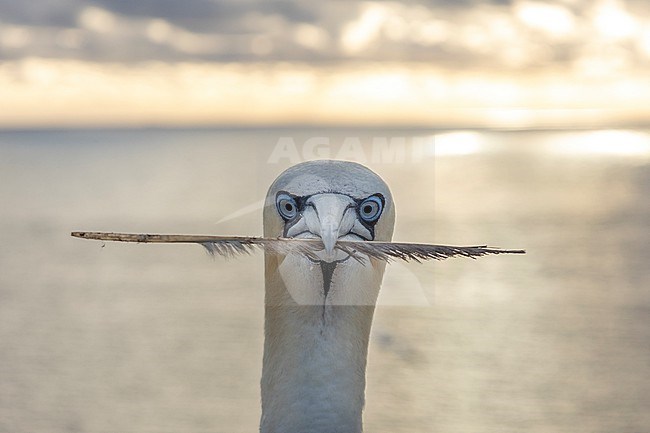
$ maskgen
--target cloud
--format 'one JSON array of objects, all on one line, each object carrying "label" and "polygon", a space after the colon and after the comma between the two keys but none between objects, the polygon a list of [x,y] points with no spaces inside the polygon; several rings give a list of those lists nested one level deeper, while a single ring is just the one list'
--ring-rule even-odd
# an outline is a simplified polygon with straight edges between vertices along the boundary
[{"label": "cloud", "polygon": [[[352,56],[375,61],[394,60],[452,62],[476,56],[476,46],[482,33],[495,34],[494,27],[516,27],[510,35],[527,37],[528,29],[518,26],[516,13],[510,1],[457,1],[401,2],[379,1],[315,2],[303,0],[281,1],[255,0],[189,0],[182,2],[175,0],[98,0],[83,2],[68,0],[38,0],[31,2],[0,0],[0,14],[3,24],[21,26],[33,33],[49,33],[56,40],[61,30],[79,30],[78,44],[54,46],[35,38],[20,51],[15,49],[4,57],[28,56],[45,53],[55,57],[119,61],[148,60],[168,60],[257,61],[261,58],[272,60],[319,61],[345,60]],[[161,41],[152,41],[148,32],[152,21],[165,23],[183,33],[186,43],[164,45]],[[539,8],[554,17],[566,18],[571,12],[561,5]],[[205,37],[224,40],[225,44],[205,43]],[[193,36],[199,49],[187,49]],[[535,20],[535,11],[531,9],[527,16],[530,23]],[[458,33],[462,39],[450,37]]]},{"label": "cloud", "polygon": [[71,0],[38,0],[31,2],[0,0],[0,57],[7,59],[36,56],[41,57],[117,62],[170,61],[256,62],[261,61],[324,62],[343,62],[352,61],[434,63],[441,67],[485,70],[528,70],[556,66],[595,65],[599,60],[596,47],[602,47],[600,59],[607,64],[607,56],[614,51],[614,64],[635,67],[647,62],[650,7],[644,0],[558,0],[554,1],[524,0],[480,1],[476,0],[380,1],[317,2],[304,0],[186,0],[97,0],[82,2]]},{"label": "cloud", "polygon": [[0,25],[8,25],[6,24],[20,25],[54,27],[59,27],[74,26],[76,14],[79,9],[79,2],[74,0],[39,0],[28,2],[19,2],[11,0],[0,0]]},{"label": "cloud", "polygon": [[0,126],[160,125],[235,124],[269,124],[306,123],[452,126],[537,127],[618,125],[649,117],[650,84],[645,73],[636,73],[616,82],[608,78],[550,71],[537,76],[527,75],[517,78],[488,74],[478,75],[471,71],[451,71],[428,65],[381,64],[377,65],[340,64],[327,67],[285,63],[237,63],[227,64],[200,62],[175,64],[156,62],[125,65],[63,60],[29,59],[0,63],[0,86],[5,104],[12,109],[0,112]]},{"label": "cloud", "polygon": [[[426,112],[433,99],[445,107],[457,101],[496,108],[490,115],[502,123],[523,118],[518,106],[549,107],[553,110],[540,112],[552,120],[565,114],[564,107],[578,110],[607,101],[619,94],[618,106],[623,110],[630,99],[637,110],[639,94],[649,95],[638,76],[645,76],[650,63],[650,3],[646,0],[424,0],[401,1],[357,0],[325,2],[306,0],[87,0],[36,0],[32,2],[0,0],[0,60],[24,70],[41,71],[22,81],[11,81],[22,73],[6,69],[2,79],[30,94],[30,88],[19,83],[40,83],[54,68],[26,67],[33,60],[48,60],[50,65],[71,64],[78,77],[95,77],[94,63],[111,72],[116,65],[130,70],[166,74],[171,83],[185,82],[184,65],[210,65],[211,75],[235,65],[250,66],[255,70],[243,81],[228,73],[219,74],[218,88],[244,86],[244,94],[233,96],[231,101],[256,99],[261,95],[275,95],[264,121],[274,122],[277,100],[290,104],[301,95],[307,95],[298,109],[287,111],[281,121],[306,113],[304,121],[321,117],[321,112],[308,112],[315,100],[332,113],[343,112],[336,104],[359,100],[354,109],[368,114],[361,121],[373,118],[372,103],[387,109],[398,100],[410,107],[404,113]],[[192,86],[178,86],[178,93],[169,94],[169,108],[182,98],[197,107],[196,116],[216,103],[212,100],[203,106],[205,92],[195,96]],[[155,101],[152,83],[131,80],[131,74],[118,69],[127,89],[132,86]],[[279,65],[290,65],[294,72],[308,66],[309,73],[286,73],[273,79],[265,71]],[[225,104],[209,120],[236,121],[228,116],[232,109]],[[526,91],[526,83],[533,83],[542,93]],[[586,79],[592,82],[589,92],[579,87]],[[169,83],[159,84],[155,92],[164,92]],[[97,74],[104,80],[110,80],[110,74]],[[580,98],[584,105],[575,106],[575,98]],[[455,83],[454,77],[462,74],[463,79]],[[68,83],[60,89],[68,89],[75,83]],[[597,91],[600,99],[589,99]],[[197,72],[201,80],[212,81]],[[239,114],[246,117],[248,106]]]}]

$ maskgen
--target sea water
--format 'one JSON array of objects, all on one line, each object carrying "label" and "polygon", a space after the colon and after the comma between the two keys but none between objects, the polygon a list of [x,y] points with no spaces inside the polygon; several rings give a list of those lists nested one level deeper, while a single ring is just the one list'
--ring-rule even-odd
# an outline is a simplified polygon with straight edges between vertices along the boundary
[{"label": "sea water", "polygon": [[365,425],[368,432],[512,433],[640,432],[650,430],[650,137],[648,130],[582,131],[461,131],[348,128],[244,128],[236,129],[185,129],[10,131],[0,132],[0,433],[80,433],[257,432],[263,332],[263,254],[213,260],[199,246],[104,243],[70,238],[72,230],[235,235],[262,235],[261,203],[272,180],[288,166],[310,158],[343,158],[364,163],[383,177],[392,189],[398,211],[394,240],[527,249],[527,255],[389,265],[376,314],[369,356]]}]

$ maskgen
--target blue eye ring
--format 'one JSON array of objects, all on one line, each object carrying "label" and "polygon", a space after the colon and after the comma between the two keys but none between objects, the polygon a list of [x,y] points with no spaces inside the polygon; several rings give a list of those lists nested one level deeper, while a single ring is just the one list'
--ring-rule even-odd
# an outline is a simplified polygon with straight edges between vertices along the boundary
[{"label": "blue eye ring", "polygon": [[281,217],[287,221],[295,218],[298,213],[298,206],[295,198],[290,195],[286,193],[279,193],[276,198],[276,207]]},{"label": "blue eye ring", "polygon": [[359,216],[364,222],[368,223],[372,223],[376,222],[379,218],[383,210],[384,202],[382,197],[378,195],[373,195],[363,200],[358,206],[358,212]]}]

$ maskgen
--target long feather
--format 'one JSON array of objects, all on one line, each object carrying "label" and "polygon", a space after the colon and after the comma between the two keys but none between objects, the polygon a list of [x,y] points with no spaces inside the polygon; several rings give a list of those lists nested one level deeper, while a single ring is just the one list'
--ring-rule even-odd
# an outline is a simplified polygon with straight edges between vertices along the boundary
[{"label": "long feather", "polygon": [[[140,234],[101,232],[71,232],[72,237],[95,240],[144,243],[194,243],[201,244],[212,255],[218,255],[226,257],[232,257],[243,254],[249,254],[257,249],[263,249],[269,253],[285,255],[292,253],[302,254],[313,259],[318,260],[316,253],[324,248],[321,239],[266,238],[260,237],[193,235]],[[440,260],[456,256],[475,258],[487,255],[506,254],[525,254],[525,250],[512,250],[489,247],[485,245],[479,246],[454,246],[397,242],[363,241],[342,241],[336,242],[336,248],[350,255],[355,259],[362,262],[365,256],[384,261],[398,260],[419,262],[431,259]]]}]

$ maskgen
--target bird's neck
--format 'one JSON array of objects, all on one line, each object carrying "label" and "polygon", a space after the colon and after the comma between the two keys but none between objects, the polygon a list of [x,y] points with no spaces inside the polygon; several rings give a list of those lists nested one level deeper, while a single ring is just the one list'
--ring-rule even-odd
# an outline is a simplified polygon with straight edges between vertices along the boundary
[{"label": "bird's neck", "polygon": [[314,264],[296,254],[282,258],[267,254],[266,262],[265,335],[262,382],[262,410],[261,433],[357,433],[362,431],[362,412],[364,401],[366,364],[369,338],[375,306],[383,274],[385,263],[372,260],[363,265],[350,260],[331,269]]},{"label": "bird's neck", "polygon": [[261,433],[268,433],[353,433],[362,431],[362,411],[364,403],[366,359],[374,306],[328,306],[267,305],[265,313],[265,339],[262,381],[262,408]]}]

